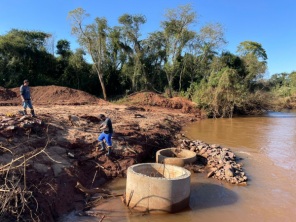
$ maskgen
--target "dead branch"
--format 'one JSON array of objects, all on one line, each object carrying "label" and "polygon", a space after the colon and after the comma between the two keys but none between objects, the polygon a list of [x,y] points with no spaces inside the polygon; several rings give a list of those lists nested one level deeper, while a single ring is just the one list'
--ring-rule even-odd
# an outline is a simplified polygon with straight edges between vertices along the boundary
[{"label": "dead branch", "polygon": [[105,216],[104,214],[99,222],[102,222],[105,217]]},{"label": "dead branch", "polygon": [[12,155],[12,151],[7,148],[4,147],[0,145],[0,149],[1,148],[11,153]]},{"label": "dead branch", "polygon": [[[15,169],[24,166],[26,162],[27,161],[37,156],[42,153],[44,153],[48,156],[49,156],[44,150],[46,149],[50,141],[48,140],[45,146],[45,147],[37,149],[31,152],[25,154],[15,159],[11,160],[11,162],[5,165],[1,166],[0,167],[0,172],[3,171],[7,171],[9,169]],[[14,163],[18,163],[17,162],[22,159],[25,159],[22,162],[17,165],[13,167],[12,167]],[[51,158],[50,158],[50,159],[54,160]],[[57,162],[56,160],[55,162]]]},{"label": "dead branch", "polygon": [[42,152],[51,160],[54,162],[59,163],[63,163],[55,160],[51,157],[50,156],[48,153],[43,150]]},{"label": "dead branch", "polygon": [[29,190],[27,183],[27,176],[26,169],[28,161],[42,153],[44,153],[49,157],[45,150],[50,142],[49,138],[45,146],[45,147],[37,149],[31,152],[26,153],[12,160],[8,163],[0,167],[0,181],[3,182],[0,186],[0,198],[2,203],[0,203],[0,216],[5,214],[13,216],[18,222],[22,217],[23,219],[25,214],[30,217],[30,221],[34,221],[35,222],[40,221],[38,214],[38,203],[37,199],[33,195],[33,191]]},{"label": "dead branch", "polygon": [[110,195],[111,194],[110,191],[104,189],[98,188],[94,188],[90,189],[86,188],[79,182],[78,181],[75,187],[81,191],[88,194],[102,193]]},{"label": "dead branch", "polygon": [[[10,169],[8,168],[15,169],[21,167],[25,164],[26,160],[25,162],[26,159],[28,160],[38,155],[43,152],[43,150],[46,148],[40,148],[36,150],[35,150],[29,154],[25,154],[15,159],[11,160],[11,162],[5,165],[0,167],[0,172],[2,171],[6,171]],[[16,163],[20,160],[23,159],[25,160],[23,161],[17,165],[13,167],[11,167],[14,163]],[[29,156],[30,157],[26,158],[27,156]],[[30,155],[32,156],[30,156],[28,155]]]},{"label": "dead branch", "polygon": [[98,171],[96,169],[96,171],[93,178],[91,186],[92,187],[95,179]]},{"label": "dead branch", "polygon": [[0,192],[10,192],[10,190],[8,190],[0,189]]}]

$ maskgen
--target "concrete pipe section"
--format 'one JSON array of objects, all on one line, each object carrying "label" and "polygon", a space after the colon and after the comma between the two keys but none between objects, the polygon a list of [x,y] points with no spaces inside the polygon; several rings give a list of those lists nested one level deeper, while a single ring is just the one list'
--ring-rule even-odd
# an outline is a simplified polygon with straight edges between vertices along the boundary
[{"label": "concrete pipe section", "polygon": [[192,151],[184,149],[176,148],[165,148],[167,149],[162,149],[156,152],[156,161],[157,163],[161,163],[179,166],[183,167],[185,164],[189,164],[195,162],[196,160],[196,153]]},{"label": "concrete pipe section", "polygon": [[126,191],[125,196],[125,202],[128,207],[137,211],[155,213],[170,213],[177,212],[185,208],[189,205],[190,191],[190,177],[191,173],[187,170],[181,167],[156,163],[145,163],[141,164],[137,164],[129,167],[127,171]]}]

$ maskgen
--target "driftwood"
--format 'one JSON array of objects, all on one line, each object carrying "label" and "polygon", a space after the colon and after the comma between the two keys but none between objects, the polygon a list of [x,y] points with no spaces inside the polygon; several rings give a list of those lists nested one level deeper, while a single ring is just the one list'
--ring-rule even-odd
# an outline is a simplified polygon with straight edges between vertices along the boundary
[{"label": "driftwood", "polygon": [[110,191],[104,189],[98,188],[94,188],[90,189],[86,188],[79,182],[78,181],[75,187],[81,191],[88,194],[102,193],[106,194],[111,195]]}]

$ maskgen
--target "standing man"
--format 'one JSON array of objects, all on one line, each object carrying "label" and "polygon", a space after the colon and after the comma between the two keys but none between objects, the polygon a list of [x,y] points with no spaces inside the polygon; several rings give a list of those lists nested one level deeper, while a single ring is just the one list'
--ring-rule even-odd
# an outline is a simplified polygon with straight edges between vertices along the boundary
[{"label": "standing man", "polygon": [[[105,145],[106,142],[107,146],[108,153],[107,154],[108,156],[111,155],[112,149],[112,139],[113,129],[111,119],[106,117],[104,114],[100,114],[99,117],[100,120],[102,121],[104,121],[100,124],[99,129],[102,130],[101,134],[99,135],[98,140],[100,144],[101,148],[100,151],[104,151],[106,150]],[[105,144],[104,142],[105,139]]]},{"label": "standing man", "polygon": [[31,114],[32,117],[36,117],[34,111],[31,100],[32,99],[30,93],[29,82],[28,80],[24,80],[23,85],[21,85],[20,90],[21,97],[22,101],[22,103],[24,110],[24,114],[27,115],[27,107],[29,107]]}]

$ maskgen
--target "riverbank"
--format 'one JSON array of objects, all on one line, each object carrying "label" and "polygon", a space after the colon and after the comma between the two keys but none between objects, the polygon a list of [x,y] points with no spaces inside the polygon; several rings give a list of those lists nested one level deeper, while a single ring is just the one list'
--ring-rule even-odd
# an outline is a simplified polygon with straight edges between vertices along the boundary
[{"label": "riverbank", "polygon": [[[125,177],[127,168],[136,163],[154,160],[156,151],[163,148],[188,145],[207,160],[219,156],[217,152],[213,155],[213,149],[207,149],[196,143],[195,149],[180,133],[182,126],[201,119],[201,113],[191,102],[182,98],[176,98],[168,99],[158,94],[150,92],[137,93],[126,98],[124,102],[120,104],[109,103],[72,89],[57,87],[35,87],[32,91],[37,118],[19,115],[20,106],[15,105],[20,100],[17,95],[17,89],[5,90],[6,94],[2,94],[2,100],[0,100],[0,169],[1,183],[0,191],[1,199],[5,200],[2,204],[2,218],[15,218],[26,216],[35,220],[56,221],[60,216],[72,211],[83,211],[91,207],[90,197],[95,193],[100,193],[109,196],[115,195],[106,190],[100,190],[103,184],[110,179],[118,177]],[[97,141],[99,121],[97,115],[103,113],[112,119],[115,132],[113,140],[114,155],[110,157],[97,150]],[[210,171],[208,176],[214,176],[222,167],[217,165],[217,168]],[[224,153],[223,158],[234,157],[229,151],[229,154]],[[205,165],[191,170],[203,171]],[[24,201],[20,201],[13,205],[15,199],[21,197]],[[49,104],[45,105],[47,100]]]},{"label": "riverbank", "polygon": [[[0,108],[0,171],[1,175],[0,192],[2,203],[2,218],[16,218],[26,216],[34,220],[46,218],[46,221],[55,221],[59,216],[74,210],[77,211],[85,209],[85,199],[89,195],[84,188],[90,189],[99,187],[110,179],[117,177],[124,177],[128,167],[134,164],[154,158],[155,153],[158,149],[174,146],[175,135],[185,123],[200,120],[200,114],[192,102],[179,98],[168,99],[156,93],[146,92],[132,95],[122,104],[109,103],[80,91],[62,87],[48,86],[46,87],[31,87],[34,108],[38,118],[32,118],[28,116],[22,116],[18,113],[23,108],[17,104],[21,101],[18,94],[18,88],[10,89],[1,89]],[[97,117],[101,112],[112,119],[115,132],[113,140],[114,144],[114,154],[111,158],[102,153],[97,151],[97,142],[99,121]],[[24,201],[20,201],[13,205],[15,198],[22,197]]]}]

